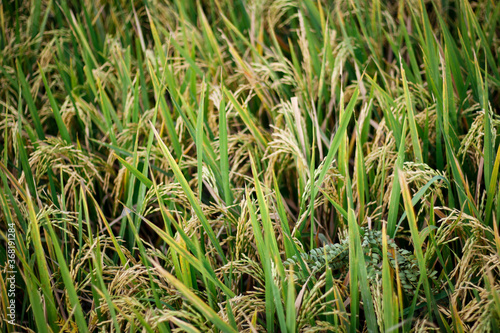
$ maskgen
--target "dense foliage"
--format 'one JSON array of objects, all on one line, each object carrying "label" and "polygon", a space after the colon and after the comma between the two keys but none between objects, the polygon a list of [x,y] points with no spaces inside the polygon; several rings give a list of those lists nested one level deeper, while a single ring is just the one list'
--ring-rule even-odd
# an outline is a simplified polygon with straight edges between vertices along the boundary
[{"label": "dense foliage", "polygon": [[[413,0],[409,1],[323,0],[212,0],[136,1],[35,0],[0,1],[0,331],[65,332],[207,332],[421,331],[500,332],[500,190],[498,177],[500,162],[500,5],[496,0]],[[11,284],[15,279],[16,321],[10,321]]]}]

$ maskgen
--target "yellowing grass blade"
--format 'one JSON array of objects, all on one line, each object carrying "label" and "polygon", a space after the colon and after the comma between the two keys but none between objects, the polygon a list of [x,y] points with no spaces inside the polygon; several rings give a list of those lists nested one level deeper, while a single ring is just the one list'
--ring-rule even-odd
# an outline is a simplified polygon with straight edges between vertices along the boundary
[{"label": "yellowing grass blade", "polygon": [[188,299],[191,304],[195,307],[209,320],[223,332],[229,332],[227,333],[237,332],[227,323],[220,318],[217,313],[204,302],[183,284],[151,258],[149,258],[150,261],[159,273],[164,277],[179,291]]}]

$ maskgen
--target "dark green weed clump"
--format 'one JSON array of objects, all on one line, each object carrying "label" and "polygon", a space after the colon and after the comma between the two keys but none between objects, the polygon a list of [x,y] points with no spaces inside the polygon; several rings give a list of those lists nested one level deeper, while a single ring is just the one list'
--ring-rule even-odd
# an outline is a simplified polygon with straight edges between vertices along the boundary
[{"label": "dark green weed clump", "polygon": [[[296,277],[303,285],[312,275],[321,274],[330,269],[334,277],[344,279],[346,272],[349,272],[349,237],[347,236],[338,243],[333,244],[329,244],[323,247],[312,249],[310,252],[300,253],[300,257],[295,255],[285,261],[285,267],[289,268],[294,266],[297,267]],[[398,270],[398,274],[396,284],[399,281],[405,292],[410,296],[414,296],[415,291],[418,290],[418,282],[420,277],[420,273],[417,260],[411,252],[405,249],[400,249],[394,241],[390,239],[386,239],[387,245],[387,260],[393,270]],[[382,232],[361,227],[361,246],[366,266],[368,282],[372,284],[382,280],[382,258],[384,254]],[[437,272],[435,271],[428,275],[428,278],[432,278]],[[437,284],[443,283],[443,281],[433,281]],[[302,265],[306,266],[306,270],[303,269]]]},{"label": "dark green weed clump", "polygon": [[268,0],[81,1],[0,1],[0,330],[8,332],[347,332],[418,332],[438,330],[448,332],[499,332],[500,322],[500,116],[500,4],[493,0],[330,1]]}]

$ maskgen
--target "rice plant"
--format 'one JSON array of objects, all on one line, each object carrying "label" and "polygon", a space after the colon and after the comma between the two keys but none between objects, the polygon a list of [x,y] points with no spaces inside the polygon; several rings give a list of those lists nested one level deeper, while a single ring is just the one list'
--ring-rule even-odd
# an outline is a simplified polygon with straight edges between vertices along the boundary
[{"label": "rice plant", "polygon": [[413,0],[409,1],[321,0],[207,0],[139,1],[33,0],[0,2],[0,331],[14,332],[500,332],[500,7],[495,0]]}]

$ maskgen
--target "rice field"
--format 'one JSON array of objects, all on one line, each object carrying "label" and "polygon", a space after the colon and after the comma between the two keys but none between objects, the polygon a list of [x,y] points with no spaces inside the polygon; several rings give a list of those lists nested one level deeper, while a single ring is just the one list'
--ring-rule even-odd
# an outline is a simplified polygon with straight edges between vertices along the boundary
[{"label": "rice field", "polygon": [[500,3],[495,0],[370,0],[183,0],[161,1],[15,0],[0,3],[0,332],[403,332],[500,332]]}]

